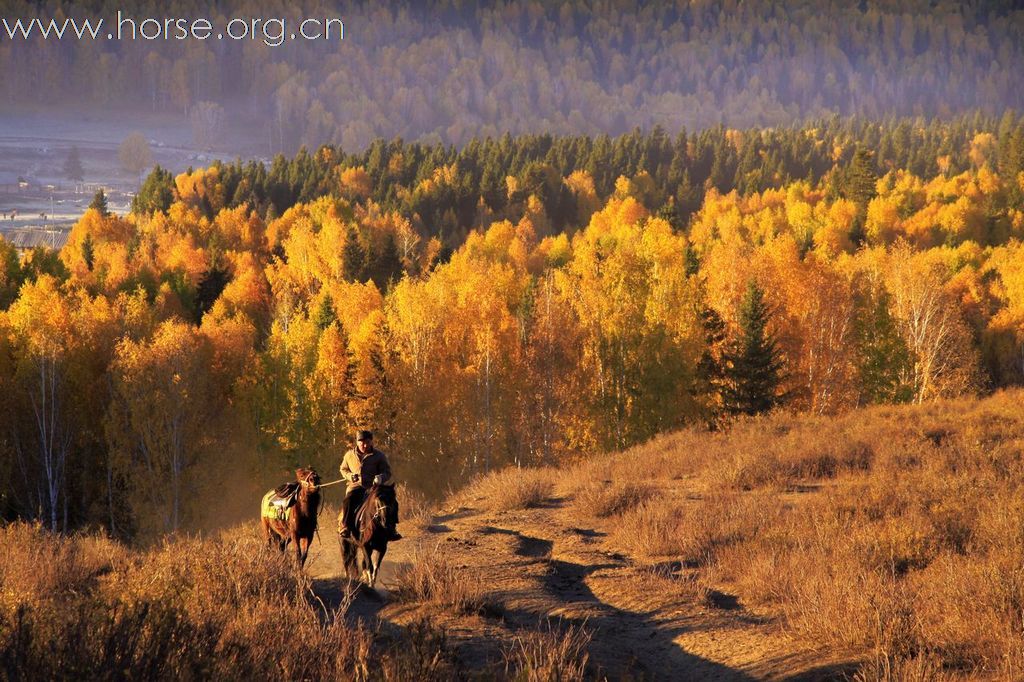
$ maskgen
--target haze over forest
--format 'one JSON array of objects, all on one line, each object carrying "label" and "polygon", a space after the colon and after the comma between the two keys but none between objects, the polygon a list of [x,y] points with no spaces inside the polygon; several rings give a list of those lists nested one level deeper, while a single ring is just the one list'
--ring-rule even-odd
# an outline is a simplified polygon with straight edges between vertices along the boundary
[{"label": "haze over forest", "polygon": [[1021,87],[1023,14],[1014,2],[733,2],[596,2],[500,4],[435,0],[426,2],[288,3],[286,7],[240,0],[209,6],[200,2],[138,3],[133,13],[118,2],[61,3],[4,2],[4,17],[47,20],[65,16],[114,18],[118,8],[135,17],[205,17],[220,26],[233,17],[343,18],[346,32],[343,41],[287,41],[275,48],[257,41],[0,39],[0,95],[8,108],[170,115],[198,128],[195,143],[216,148],[225,131],[247,130],[253,154],[292,153],[301,145],[337,144],[348,151],[362,150],[377,137],[461,144],[473,137],[499,136],[504,133],[613,134],[660,125],[671,133],[721,124],[731,127],[778,126],[832,115],[945,117],[977,107],[994,114],[1024,105]]}]

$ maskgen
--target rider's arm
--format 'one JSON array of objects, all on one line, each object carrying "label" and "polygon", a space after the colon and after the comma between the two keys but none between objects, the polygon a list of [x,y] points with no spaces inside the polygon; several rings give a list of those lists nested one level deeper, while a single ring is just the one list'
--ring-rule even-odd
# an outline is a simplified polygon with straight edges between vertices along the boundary
[{"label": "rider's arm", "polygon": [[352,472],[349,467],[348,461],[348,457],[347,453],[343,456],[340,468],[340,473],[345,480],[350,480]]},{"label": "rider's arm", "polygon": [[392,479],[392,473],[389,461],[386,455],[381,452],[381,463],[380,474],[385,478],[381,484],[382,485],[393,485],[394,481]]}]

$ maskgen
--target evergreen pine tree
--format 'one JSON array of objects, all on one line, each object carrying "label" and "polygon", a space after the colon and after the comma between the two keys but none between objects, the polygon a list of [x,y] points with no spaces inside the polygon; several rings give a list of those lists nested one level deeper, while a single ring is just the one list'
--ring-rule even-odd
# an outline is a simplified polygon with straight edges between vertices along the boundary
[{"label": "evergreen pine tree", "polygon": [[384,237],[382,245],[379,249],[372,249],[368,252],[369,276],[381,291],[385,290],[389,281],[399,277],[402,271],[402,262],[393,233],[387,232]]},{"label": "evergreen pine tree", "polygon": [[700,262],[696,252],[690,244],[687,244],[685,248],[684,259],[686,276],[693,276],[699,273],[700,266]]},{"label": "evergreen pine tree", "polygon": [[698,399],[706,405],[708,425],[712,428],[716,427],[724,401],[723,390],[725,383],[724,353],[726,337],[725,323],[715,310],[705,305],[700,310],[700,320],[704,343],[697,365],[696,378],[696,391]]},{"label": "evergreen pine tree", "polygon": [[108,208],[107,198],[103,190],[104,189],[99,189],[95,194],[93,199],[88,208],[98,210],[101,216],[106,217],[110,215]]},{"label": "evergreen pine tree", "polygon": [[845,182],[845,196],[856,204],[857,211],[851,231],[851,238],[855,244],[862,243],[864,236],[864,229],[868,203],[877,195],[876,184],[878,178],[871,155],[866,149],[859,148],[856,152],[846,173]]},{"label": "evergreen pine tree", "polygon": [[857,350],[861,389],[861,403],[872,404],[909,402],[914,396],[913,387],[904,379],[911,374],[913,362],[910,352],[899,331],[889,308],[889,295],[884,289],[868,294],[859,306],[854,320],[854,336]]},{"label": "evergreen pine tree", "polygon": [[672,229],[678,231],[680,227],[680,221],[676,210],[675,199],[673,196],[669,196],[668,201],[663,204],[657,213],[658,217],[663,219],[668,222]]},{"label": "evergreen pine tree", "polygon": [[875,169],[871,153],[861,147],[855,153],[847,172],[846,183],[846,194],[848,198],[859,206],[865,206],[877,195],[876,186],[878,176]]},{"label": "evergreen pine tree", "polygon": [[325,295],[322,300],[316,315],[316,325],[321,331],[325,330],[338,319],[334,308],[332,299],[330,295]]},{"label": "evergreen pine tree", "polygon": [[723,393],[726,408],[730,413],[753,415],[768,411],[780,403],[779,388],[782,363],[775,339],[765,330],[771,314],[763,298],[763,292],[754,282],[750,282],[739,311],[739,336],[732,351],[728,353],[725,373],[727,385]]},{"label": "evergreen pine tree", "polygon": [[132,212],[138,214],[146,214],[158,211],[166,213],[174,199],[174,181],[171,173],[157,165],[147,177],[141,186],[137,195],[132,199]]},{"label": "evergreen pine tree", "polygon": [[343,253],[343,274],[345,279],[349,281],[363,281],[366,265],[366,253],[360,241],[358,233],[354,225],[350,224],[348,230],[346,242]]},{"label": "evergreen pine tree", "polygon": [[87,267],[88,271],[92,272],[94,265],[94,244],[91,235],[87,232],[84,237],[82,242],[81,249],[83,260]]},{"label": "evergreen pine tree", "polygon": [[201,323],[204,315],[209,311],[231,279],[229,272],[214,264],[202,277],[197,287],[194,302],[194,308],[196,323]]},{"label": "evergreen pine tree", "polygon": [[63,169],[64,176],[68,179],[77,182],[82,182],[84,179],[84,169],[81,160],[79,150],[77,146],[73,146],[69,152],[64,164]]}]

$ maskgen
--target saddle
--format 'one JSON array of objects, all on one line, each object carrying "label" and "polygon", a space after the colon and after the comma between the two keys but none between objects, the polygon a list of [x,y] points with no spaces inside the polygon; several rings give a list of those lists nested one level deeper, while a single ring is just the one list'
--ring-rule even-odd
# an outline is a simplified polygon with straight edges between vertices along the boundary
[{"label": "saddle", "polygon": [[300,484],[296,481],[283,484],[274,489],[274,500],[285,501],[288,503],[284,506],[293,506]]},{"label": "saddle", "polygon": [[290,508],[295,505],[299,488],[299,482],[291,482],[280,485],[270,492],[264,497],[263,516],[281,521],[287,520]]}]

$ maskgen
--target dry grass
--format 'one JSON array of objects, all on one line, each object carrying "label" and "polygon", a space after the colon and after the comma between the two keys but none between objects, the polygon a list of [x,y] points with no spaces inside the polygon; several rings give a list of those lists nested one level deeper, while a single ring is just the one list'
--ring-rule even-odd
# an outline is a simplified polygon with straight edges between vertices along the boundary
[{"label": "dry grass", "polygon": [[479,574],[457,565],[448,558],[443,546],[439,543],[431,548],[416,550],[408,566],[402,568],[396,576],[397,590],[400,599],[434,605],[460,613],[479,613],[486,605],[484,584]]},{"label": "dry grass", "polygon": [[[724,581],[748,603],[764,605],[779,614],[795,635],[838,650],[866,652],[862,680],[938,680],[950,675],[992,675],[1008,679],[1024,679],[1024,440],[1024,392],[1011,390],[983,400],[866,409],[836,418],[778,415],[742,421],[725,433],[682,432],[630,450],[579,464],[571,475],[578,510],[614,509],[617,515],[609,543],[641,559],[673,558],[703,570],[701,582]],[[639,469],[651,486],[641,505],[629,506],[626,491]],[[661,498],[657,491],[680,479],[701,499]]]},{"label": "dry grass", "polygon": [[600,518],[616,516],[637,505],[643,503],[651,498],[655,492],[650,485],[629,481],[614,483],[610,481],[587,481],[577,489],[574,496],[574,503],[579,510]]},{"label": "dry grass", "polygon": [[553,468],[527,468],[511,467],[484,475],[474,480],[467,488],[484,506],[493,511],[508,511],[524,509],[538,506],[550,498],[554,491],[554,482],[559,475]]},{"label": "dry grass", "polygon": [[692,603],[710,604],[710,597],[711,591],[707,580],[703,573],[692,569],[679,561],[672,561],[638,567],[639,584],[644,585],[645,593],[662,596],[671,595],[677,599]]},{"label": "dry grass", "polygon": [[556,680],[563,682],[575,682],[584,680],[589,656],[587,651],[591,638],[590,633],[582,626],[571,625],[564,627],[549,622],[539,626],[537,630],[524,631],[517,636],[509,648],[505,650],[505,669],[508,679],[518,682],[545,682]]},{"label": "dry grass", "polygon": [[425,495],[409,488],[405,483],[400,483],[396,488],[396,495],[400,502],[400,524],[402,529],[409,528],[420,530],[427,528],[431,523],[433,508]]},{"label": "dry grass", "polygon": [[[754,537],[720,557],[719,568],[740,582],[747,593],[781,606],[795,631],[840,647],[865,647],[874,654],[864,673],[871,679],[938,679],[939,668],[1020,678],[1024,673],[1024,570],[1019,560],[1024,553],[1024,492],[1021,487],[1024,423],[1017,394],[1004,394],[979,403],[950,403],[917,408],[874,410],[840,420],[817,439],[868,443],[874,454],[870,468],[849,470],[854,474],[790,511],[773,532]],[[804,434],[807,428],[797,424],[791,433]]]},{"label": "dry grass", "polygon": [[383,680],[394,681],[414,680],[426,682],[448,682],[462,677],[448,643],[447,636],[443,630],[435,627],[430,620],[425,618],[414,622],[406,628],[406,634],[398,646],[392,648],[390,655],[385,656],[380,662],[379,678]]},{"label": "dry grass", "polygon": [[78,537],[62,537],[51,534],[38,525],[18,523],[0,526],[0,545],[3,549],[5,558],[0,563],[0,603],[7,608],[15,608],[19,605],[37,606],[47,601],[64,598],[93,588],[100,576],[112,570],[114,566],[125,566],[129,552],[122,546],[104,538],[84,536]]},{"label": "dry grass", "polygon": [[776,515],[773,507],[764,504],[763,496],[744,496],[730,491],[704,500],[678,502],[663,499],[653,498],[623,512],[617,521],[611,535],[614,544],[635,556],[643,558],[671,557],[692,565],[708,565],[721,549],[740,542],[759,533],[774,520]]},{"label": "dry grass", "polygon": [[398,671],[420,679],[450,679],[450,657],[439,648],[427,654],[424,646],[442,647],[444,640],[411,630],[405,640],[384,647],[364,627],[348,625],[340,613],[329,613],[310,591],[310,582],[284,555],[267,551],[252,528],[236,529],[215,540],[180,538],[146,552],[136,552],[98,537],[55,537],[36,526],[14,524],[0,528],[0,668],[16,677],[29,671],[34,679],[146,679],[185,678],[382,679]]}]

